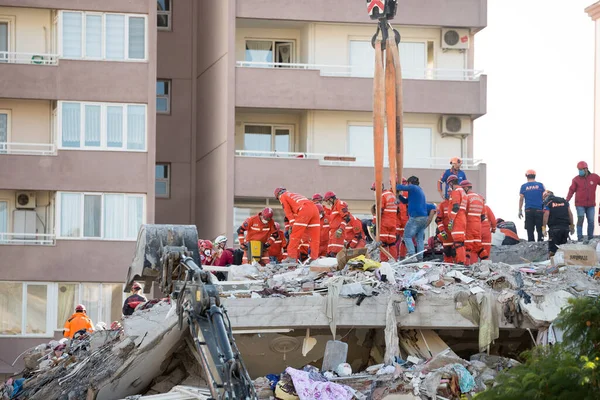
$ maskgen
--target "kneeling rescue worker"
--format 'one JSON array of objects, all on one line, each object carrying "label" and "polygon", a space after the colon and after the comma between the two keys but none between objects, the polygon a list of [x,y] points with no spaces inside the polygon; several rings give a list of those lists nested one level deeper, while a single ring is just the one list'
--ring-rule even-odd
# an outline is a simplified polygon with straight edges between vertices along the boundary
[{"label": "kneeling rescue worker", "polygon": [[75,334],[76,333],[81,330],[84,330],[90,333],[94,331],[93,324],[91,320],[87,315],[85,306],[82,304],[78,304],[75,309],[75,313],[66,321],[64,326],[63,333],[64,337],[72,339]]},{"label": "kneeling rescue worker", "polygon": [[239,242],[242,249],[244,250],[243,263],[248,263],[249,259],[248,254],[249,247],[253,241],[256,241],[262,243],[262,253],[260,257],[260,265],[266,265],[269,261],[268,250],[268,241],[270,237],[276,230],[273,219],[273,211],[271,208],[267,207],[258,214],[247,219],[244,222],[237,230]]}]

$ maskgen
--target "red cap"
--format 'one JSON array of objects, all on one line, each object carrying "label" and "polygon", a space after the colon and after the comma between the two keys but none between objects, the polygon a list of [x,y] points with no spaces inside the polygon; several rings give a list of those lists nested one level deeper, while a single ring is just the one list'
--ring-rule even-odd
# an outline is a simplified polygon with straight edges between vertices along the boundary
[{"label": "red cap", "polygon": [[85,312],[86,311],[86,307],[82,304],[78,304],[75,309],[75,311],[81,311]]},{"label": "red cap", "polygon": [[458,181],[458,177],[455,175],[451,175],[447,177],[446,183],[448,183],[448,184],[454,181]]},{"label": "red cap", "polygon": [[577,169],[584,169],[588,168],[588,164],[584,161],[579,161],[577,165]]},{"label": "red cap", "polygon": [[467,180],[464,180],[460,182],[460,186],[463,187],[472,187],[472,183],[471,182]]},{"label": "red cap", "polygon": [[312,197],[313,202],[320,201],[324,200],[323,199],[323,196],[321,194],[317,193],[315,193]]},{"label": "red cap", "polygon": [[336,194],[332,191],[327,191],[324,196],[324,200],[326,201],[331,199],[332,198],[336,197]]},{"label": "red cap", "polygon": [[274,195],[277,199],[281,193],[286,191],[286,189],[282,187],[279,187],[275,189],[274,194]]}]

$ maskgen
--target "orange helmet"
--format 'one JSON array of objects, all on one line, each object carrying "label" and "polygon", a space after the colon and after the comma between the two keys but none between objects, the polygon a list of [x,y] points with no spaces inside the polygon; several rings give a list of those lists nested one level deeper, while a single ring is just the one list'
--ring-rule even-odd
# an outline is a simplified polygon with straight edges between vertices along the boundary
[{"label": "orange helmet", "polygon": [[450,164],[456,163],[459,164],[462,164],[462,162],[461,158],[457,157],[453,157],[452,159],[451,157]]},{"label": "orange helmet", "polygon": [[530,175],[534,175],[535,177],[536,173],[535,170],[531,169],[527,170],[525,175],[527,176]]}]

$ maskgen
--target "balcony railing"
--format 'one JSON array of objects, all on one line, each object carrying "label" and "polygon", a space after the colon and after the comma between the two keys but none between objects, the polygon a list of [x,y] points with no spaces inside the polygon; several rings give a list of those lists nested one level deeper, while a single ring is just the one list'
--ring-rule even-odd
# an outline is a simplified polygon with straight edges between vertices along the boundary
[{"label": "balcony railing", "polygon": [[[361,156],[318,153],[288,152],[266,151],[236,150],[236,156],[246,157],[269,158],[304,159],[316,159],[322,165],[361,167],[366,167],[373,166],[373,162],[372,158]],[[449,168],[449,159],[440,157],[415,157],[404,162],[404,167],[409,168],[444,169]],[[483,161],[482,159],[462,158],[463,163],[461,168],[464,170],[477,170]],[[387,156],[385,162],[387,165]]]},{"label": "balcony railing", "polygon": [[[308,70],[318,70],[322,76],[349,77],[354,77],[373,78],[373,71],[365,68],[359,68],[349,65],[324,65],[314,64],[292,63],[258,62],[250,61],[237,61],[236,65],[239,67],[263,68],[297,69]],[[402,68],[403,79],[436,80],[465,81],[479,81],[483,71],[471,69],[448,69],[440,68],[410,69]]]},{"label": "balcony railing", "polygon": [[4,154],[17,155],[31,155],[52,156],[57,154],[56,144],[50,143],[26,143],[4,142],[0,142],[0,155]]},{"label": "balcony railing", "polygon": [[33,234],[25,233],[0,233],[0,245],[55,245],[55,234],[43,234],[37,233]]},{"label": "balcony railing", "polygon": [[56,54],[32,53],[0,51],[0,63],[28,64],[41,65],[57,65],[59,56]]}]

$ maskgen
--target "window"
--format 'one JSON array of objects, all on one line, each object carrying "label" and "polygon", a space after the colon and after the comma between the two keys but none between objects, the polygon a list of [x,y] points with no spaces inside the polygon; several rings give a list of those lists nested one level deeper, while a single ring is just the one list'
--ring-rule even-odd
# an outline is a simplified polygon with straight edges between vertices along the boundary
[{"label": "window", "polygon": [[245,125],[244,136],[244,150],[248,150],[262,152],[289,152],[291,144],[291,135],[293,131],[292,127],[288,126],[254,125]]},{"label": "window", "polygon": [[155,196],[159,198],[169,198],[170,194],[170,164],[157,164],[155,168]]},{"label": "window", "polygon": [[8,145],[10,133],[10,111],[4,110],[0,110],[0,154],[5,153],[8,149]]},{"label": "window", "polygon": [[6,282],[0,282],[0,335],[46,335],[50,332],[47,328],[47,324],[49,312],[48,291],[48,284],[36,283]]},{"label": "window", "polygon": [[[60,135],[59,148],[64,149],[107,150],[140,151],[146,151],[146,105],[120,105],[108,103],[59,102],[58,111],[60,126],[59,131]],[[1,131],[1,119],[0,121],[0,133]]]},{"label": "window", "polygon": [[[427,66],[427,51],[426,42],[400,42],[399,49],[401,58],[403,78],[408,79],[424,79]],[[352,68],[352,76],[361,77],[374,77],[374,50],[370,41],[350,40],[350,64]]]},{"label": "window", "polygon": [[[290,41],[258,40],[246,40],[245,55],[245,61],[268,63],[288,64],[294,62],[294,42]],[[279,65],[275,67],[283,67]],[[265,67],[269,67],[267,64]]]},{"label": "window", "polygon": [[171,80],[157,80],[156,87],[156,109],[157,113],[170,114],[170,92]]},{"label": "window", "polygon": [[172,14],[171,5],[171,0],[157,0],[157,26],[159,30],[171,30],[171,12]]},{"label": "window", "polygon": [[121,194],[81,193],[59,192],[59,214],[57,220],[58,225],[57,230],[59,238],[75,238],[121,240],[136,240],[140,225],[145,222],[145,195]]},{"label": "window", "polygon": [[[6,22],[0,22],[0,52],[8,52],[9,46],[9,30],[8,23]],[[8,56],[6,53],[0,53],[0,62],[7,62]]]},{"label": "window", "polygon": [[3,234],[9,233],[8,232],[8,202],[6,201],[0,201],[0,244],[5,238]]},{"label": "window", "polygon": [[[430,162],[432,143],[432,128],[410,127],[404,127],[404,164],[408,167],[428,167]],[[373,130],[372,126],[364,125],[350,125],[348,128],[348,153],[356,157],[356,164],[370,166],[374,165],[373,156],[374,151],[373,140]],[[384,163],[388,163],[387,144],[387,134],[384,137]]]},{"label": "window", "polygon": [[61,11],[60,24],[60,57],[78,59],[127,60],[146,60],[146,16],[140,15]]}]

